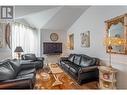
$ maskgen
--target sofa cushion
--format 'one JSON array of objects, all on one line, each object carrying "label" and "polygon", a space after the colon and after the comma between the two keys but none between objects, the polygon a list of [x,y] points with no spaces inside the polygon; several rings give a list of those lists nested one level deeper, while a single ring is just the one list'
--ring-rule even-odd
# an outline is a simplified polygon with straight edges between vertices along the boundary
[{"label": "sofa cushion", "polygon": [[27,64],[21,64],[20,69],[21,67],[21,71],[22,70],[28,69],[35,68],[35,65],[30,63],[25,63]]},{"label": "sofa cushion", "polygon": [[72,62],[74,61],[74,54],[70,54],[68,58],[69,61]]},{"label": "sofa cushion", "polygon": [[91,66],[95,65],[96,62],[94,58],[89,58],[82,56],[80,64],[80,66],[84,67]]},{"label": "sofa cushion", "polygon": [[25,60],[36,60],[36,58],[35,54],[25,54],[24,57]]},{"label": "sofa cushion", "polygon": [[77,70],[79,70],[81,67],[79,65],[71,63],[68,63],[69,66],[76,69]]},{"label": "sofa cushion", "polygon": [[67,60],[64,60],[60,63],[64,64],[73,63]]},{"label": "sofa cushion", "polygon": [[99,65],[98,61],[97,63],[98,59],[97,58],[93,58],[93,60],[91,64],[91,66],[95,65]]},{"label": "sofa cushion", "polygon": [[20,61],[18,60],[10,60],[10,64],[11,64],[16,74],[17,73],[20,71]]},{"label": "sofa cushion", "polygon": [[32,69],[28,69],[22,70],[17,74],[20,75],[24,75],[32,73],[35,73],[36,70],[34,68]]},{"label": "sofa cushion", "polygon": [[79,71],[79,70],[81,67],[75,64],[71,64],[70,62],[69,67],[70,65],[69,70],[70,71],[77,75]]},{"label": "sofa cushion", "polygon": [[79,55],[75,55],[74,60],[73,62],[78,65],[79,65],[81,60],[81,56]]},{"label": "sofa cushion", "polygon": [[15,72],[13,68],[9,63],[10,62],[7,62],[0,65],[0,81],[11,79],[12,79],[16,76]]},{"label": "sofa cushion", "polygon": [[68,71],[70,66],[69,65],[68,63],[72,63],[69,61],[65,60],[61,62],[61,66],[66,70]]},{"label": "sofa cushion", "polygon": [[70,66],[69,71],[70,72],[72,72],[77,75],[78,74],[78,70],[74,69],[76,68],[71,68]]},{"label": "sofa cushion", "polygon": [[41,61],[35,61],[30,63],[35,65],[35,68],[39,68],[43,66],[41,65],[43,65]]},{"label": "sofa cushion", "polygon": [[64,64],[66,68],[69,68],[70,66],[68,64]]},{"label": "sofa cushion", "polygon": [[18,79],[22,79],[20,78],[24,79],[25,78],[34,79],[35,76],[34,73],[30,73],[32,74],[20,75],[15,78]]}]

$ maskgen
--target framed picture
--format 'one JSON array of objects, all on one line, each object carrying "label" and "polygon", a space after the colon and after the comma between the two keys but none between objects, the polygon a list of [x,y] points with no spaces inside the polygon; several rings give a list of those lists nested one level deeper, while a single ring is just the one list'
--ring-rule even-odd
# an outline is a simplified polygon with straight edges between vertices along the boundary
[{"label": "framed picture", "polygon": [[70,46],[69,46],[71,51],[72,50],[74,49],[74,34],[70,34],[72,35],[69,35],[69,40]]},{"label": "framed picture", "polygon": [[81,36],[81,47],[90,47],[90,31],[86,31],[86,32],[80,34]]}]

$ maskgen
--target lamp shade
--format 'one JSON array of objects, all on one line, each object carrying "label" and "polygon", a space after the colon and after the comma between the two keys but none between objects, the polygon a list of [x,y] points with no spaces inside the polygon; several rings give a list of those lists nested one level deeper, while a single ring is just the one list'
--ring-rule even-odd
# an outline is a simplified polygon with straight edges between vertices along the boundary
[{"label": "lamp shade", "polygon": [[15,50],[13,51],[16,52],[23,52],[23,50],[21,46],[17,46]]}]

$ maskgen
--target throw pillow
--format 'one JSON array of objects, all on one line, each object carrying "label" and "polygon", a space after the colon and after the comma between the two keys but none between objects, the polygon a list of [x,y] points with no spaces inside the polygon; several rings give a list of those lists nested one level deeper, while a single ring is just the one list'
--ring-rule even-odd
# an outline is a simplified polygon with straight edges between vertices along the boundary
[{"label": "throw pillow", "polygon": [[68,58],[69,61],[72,62],[73,62],[74,58],[74,56],[75,55],[71,54],[70,55]]}]

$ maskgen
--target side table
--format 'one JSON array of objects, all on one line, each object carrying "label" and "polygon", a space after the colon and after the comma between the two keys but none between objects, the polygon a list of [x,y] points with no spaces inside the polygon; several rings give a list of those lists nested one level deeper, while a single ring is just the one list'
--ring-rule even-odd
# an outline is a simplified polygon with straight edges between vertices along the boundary
[{"label": "side table", "polygon": [[102,89],[116,89],[116,76],[117,70],[113,68],[105,66],[99,66],[99,88]]}]

